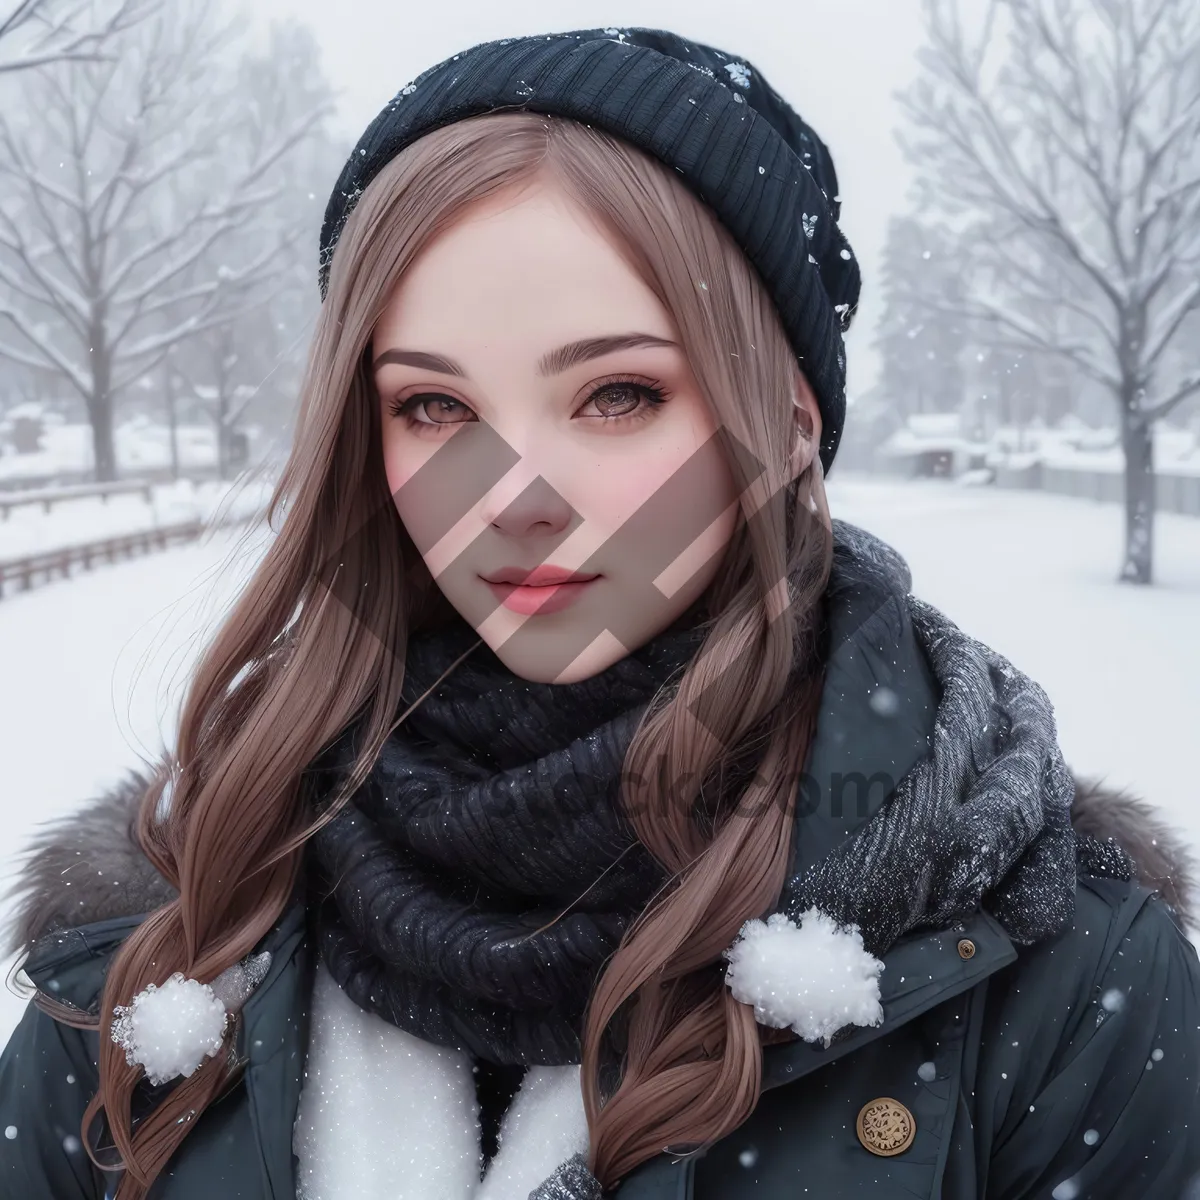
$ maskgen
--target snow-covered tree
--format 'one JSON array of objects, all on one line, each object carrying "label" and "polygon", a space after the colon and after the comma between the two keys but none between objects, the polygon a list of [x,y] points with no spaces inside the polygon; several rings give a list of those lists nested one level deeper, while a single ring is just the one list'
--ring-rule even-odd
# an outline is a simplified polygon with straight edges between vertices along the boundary
[{"label": "snow-covered tree", "polygon": [[1182,330],[1200,304],[1200,5],[1194,0],[990,0],[983,5],[956,0],[925,0],[929,32],[921,76],[905,98],[918,130],[908,143],[919,165],[922,204],[958,224],[968,291],[963,315],[994,327],[997,347],[1060,356],[1108,390],[1116,405],[1126,457],[1126,536],[1120,579],[1151,582],[1154,502],[1152,426],[1200,389],[1200,354],[1182,344]]},{"label": "snow-covered tree", "polygon": [[[151,372],[172,347],[254,311],[291,262],[298,232],[280,219],[276,206],[284,189],[283,164],[320,127],[326,110],[303,109],[295,102],[256,106],[239,66],[241,28],[220,18],[214,0],[157,0],[135,25],[108,38],[101,61],[60,63],[31,73],[24,106],[0,115],[0,355],[34,367],[52,367],[83,400],[92,428],[97,479],[115,478],[114,403],[122,390]],[[256,88],[304,97],[281,62]]]}]

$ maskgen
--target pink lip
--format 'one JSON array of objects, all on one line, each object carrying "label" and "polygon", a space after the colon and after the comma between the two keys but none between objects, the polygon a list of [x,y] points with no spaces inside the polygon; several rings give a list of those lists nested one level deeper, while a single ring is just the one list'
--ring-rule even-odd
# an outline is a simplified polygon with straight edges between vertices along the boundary
[{"label": "pink lip", "polygon": [[568,583],[587,582],[597,577],[595,573],[574,572],[549,565],[543,564],[531,569],[516,567],[506,567],[482,578],[491,583],[503,583],[531,587],[544,587]]},{"label": "pink lip", "polygon": [[485,581],[499,602],[510,610],[525,616],[550,614],[564,609],[580,598],[586,589],[600,577],[576,575],[575,579],[570,579],[571,573],[558,571],[559,578],[567,577],[570,581],[537,585],[517,584],[489,579]]}]

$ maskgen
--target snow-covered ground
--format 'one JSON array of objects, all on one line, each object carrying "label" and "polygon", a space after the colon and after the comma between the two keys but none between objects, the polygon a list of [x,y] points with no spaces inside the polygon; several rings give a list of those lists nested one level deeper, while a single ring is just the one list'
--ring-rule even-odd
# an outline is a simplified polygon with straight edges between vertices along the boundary
[{"label": "snow-covered ground", "polygon": [[[59,414],[41,412],[40,406],[27,404],[9,409],[0,419],[0,482],[88,470],[94,465],[90,428],[86,424],[66,422]],[[137,415],[118,424],[114,431],[114,448],[119,466],[125,471],[167,467],[171,464],[170,435],[167,428],[144,415]],[[177,450],[181,467],[212,467],[217,461],[216,430],[211,424],[198,426],[189,424],[179,426],[176,433]],[[17,455],[3,438],[15,415],[27,413],[37,415],[43,426],[38,451]],[[253,438],[258,432],[253,426],[244,431]]]},{"label": "snow-covered ground", "polygon": [[[829,489],[834,514],[866,527],[897,546],[912,566],[915,591],[1043,683],[1056,703],[1063,746],[1073,768],[1130,786],[1163,808],[1200,850],[1200,796],[1191,755],[1200,708],[1200,520],[1163,514],[1157,522],[1157,587],[1142,590],[1115,583],[1120,543],[1119,508],[1065,497],[959,486],[946,482],[900,483],[841,478],[835,470]],[[175,713],[182,684],[204,638],[252,569],[268,536],[260,529],[142,558],[0,601],[0,749],[6,763],[6,787],[0,795],[0,879],[12,879],[16,854],[39,822],[67,812],[91,791],[158,751]],[[0,1042],[6,1039],[24,1004],[15,996],[0,992]]]},{"label": "snow-covered ground", "polygon": [[[260,557],[265,527],[221,532],[199,543],[146,556],[0,600],[0,751],[6,764],[4,789],[0,796],[0,879],[7,885],[15,875],[14,856],[38,823],[69,811],[96,788],[119,777],[125,768],[153,758],[169,733],[184,679],[202,644]],[[6,989],[0,992],[0,1041],[6,1041],[24,1003]],[[7,973],[8,963],[0,963],[0,977]]]},{"label": "snow-covered ground", "polygon": [[125,534],[197,520],[210,521],[216,517],[231,518],[263,509],[272,487],[265,481],[244,482],[194,481],[186,480],[150,487],[148,501],[142,492],[113,495],[104,500],[92,497],[55,502],[47,513],[40,503],[14,507],[6,519],[0,520],[0,562]]}]

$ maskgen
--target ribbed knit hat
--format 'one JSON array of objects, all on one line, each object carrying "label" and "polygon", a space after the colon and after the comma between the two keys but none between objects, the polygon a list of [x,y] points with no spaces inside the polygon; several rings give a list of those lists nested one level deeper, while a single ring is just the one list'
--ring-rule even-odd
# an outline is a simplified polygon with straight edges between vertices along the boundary
[{"label": "ribbed knit hat", "polygon": [[846,411],[844,333],[859,301],[860,279],[857,261],[837,225],[841,204],[833,161],[825,144],[747,61],[664,31],[611,28],[504,40],[477,45],[429,69],[398,92],[365,130],[333,189],[321,232],[319,281],[324,298],[335,245],[356,200],[383,166],[405,147],[436,128],[496,110],[527,110],[573,119],[622,138],[674,169],[731,233],[760,275],[818,401],[822,417],[821,461],[827,472],[840,439]]}]

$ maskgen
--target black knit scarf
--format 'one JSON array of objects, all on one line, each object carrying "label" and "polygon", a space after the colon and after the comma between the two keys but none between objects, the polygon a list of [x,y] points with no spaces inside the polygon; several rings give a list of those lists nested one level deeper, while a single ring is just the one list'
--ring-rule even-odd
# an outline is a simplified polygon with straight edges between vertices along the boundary
[{"label": "black knit scarf", "polygon": [[[354,800],[312,840],[322,956],[334,978],[357,1004],[431,1043],[457,1047],[496,1064],[557,1064],[579,1062],[581,1018],[592,984],[626,928],[664,878],[614,805],[625,749],[652,695],[681,672],[703,640],[702,610],[694,609],[639,650],[590,679],[564,686],[532,683],[513,676],[484,644],[477,647],[393,734]],[[1051,703],[1038,685],[909,593],[908,567],[889,547],[862,531],[836,521],[832,596],[861,581],[900,603],[941,692],[929,751],[872,818],[786,886],[780,905],[792,915],[815,905],[841,922],[859,925],[868,949],[880,956],[902,935],[919,927],[942,927],[981,906],[992,912],[1017,942],[1034,942],[1061,930],[1073,916],[1076,869],[1128,878],[1133,866],[1118,846],[1075,836],[1069,817],[1074,787],[1057,744]],[[404,705],[419,697],[478,637],[461,621],[409,644]],[[350,736],[332,751],[317,778],[335,780],[354,743]]]},{"label": "black knit scarf", "polygon": [[[392,734],[354,800],[311,842],[322,904],[319,924],[322,959],[347,994],[364,1008],[434,1044],[458,1047],[494,1064],[578,1063],[583,1009],[600,967],[665,876],[615,805],[624,752],[653,695],[681,673],[704,639],[704,607],[698,602],[650,642],[592,678],[569,684],[539,684],[514,676],[485,644],[479,644]],[[402,704],[406,708],[480,638],[464,620],[409,640]],[[353,759],[353,729],[319,762],[313,779],[320,794],[328,791]]]}]

